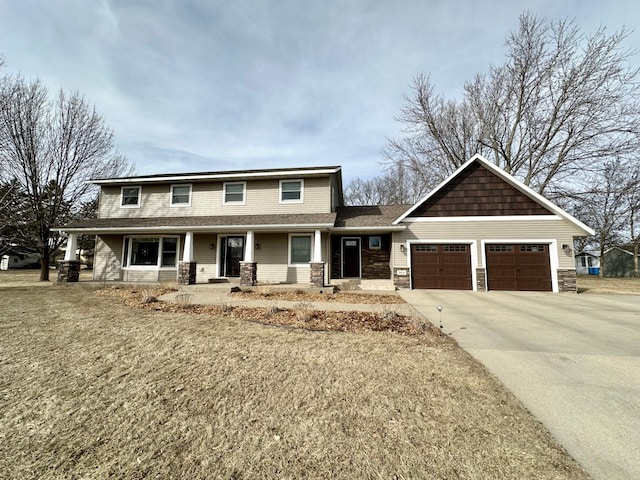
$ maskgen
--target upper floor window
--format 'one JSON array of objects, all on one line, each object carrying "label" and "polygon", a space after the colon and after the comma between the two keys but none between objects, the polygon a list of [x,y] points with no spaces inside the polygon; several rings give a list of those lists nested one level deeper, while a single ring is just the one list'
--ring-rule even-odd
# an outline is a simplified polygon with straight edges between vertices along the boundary
[{"label": "upper floor window", "polygon": [[135,208],[140,206],[140,200],[141,186],[127,187],[121,187],[121,207]]},{"label": "upper floor window", "polygon": [[171,206],[189,206],[191,203],[191,185],[171,185]]},{"label": "upper floor window", "polygon": [[224,185],[224,204],[233,204],[244,205],[245,203],[246,182],[225,182]]},{"label": "upper floor window", "polygon": [[303,180],[280,180],[280,203],[303,203],[303,194],[304,184]]}]

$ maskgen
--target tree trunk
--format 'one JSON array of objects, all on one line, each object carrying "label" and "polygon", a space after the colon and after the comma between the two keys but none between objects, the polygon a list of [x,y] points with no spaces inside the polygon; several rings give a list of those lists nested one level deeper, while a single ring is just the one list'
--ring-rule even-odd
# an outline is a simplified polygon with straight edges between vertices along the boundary
[{"label": "tree trunk", "polygon": [[639,259],[638,257],[640,248],[639,247],[640,242],[636,241],[633,246],[634,266],[634,274],[635,278],[640,276],[639,265]]},{"label": "tree trunk", "polygon": [[50,261],[50,257],[48,249],[46,251],[42,252],[41,257],[40,281],[49,281],[49,273]]}]

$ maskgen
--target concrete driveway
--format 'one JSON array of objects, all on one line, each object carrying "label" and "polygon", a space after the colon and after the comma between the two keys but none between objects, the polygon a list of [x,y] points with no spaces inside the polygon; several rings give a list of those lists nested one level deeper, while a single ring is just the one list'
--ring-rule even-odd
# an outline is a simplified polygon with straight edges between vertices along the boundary
[{"label": "concrete driveway", "polygon": [[439,320],[437,305],[442,305],[443,330],[457,340],[459,344],[498,377],[588,471],[596,479],[640,479],[640,296],[555,294],[530,292],[486,292],[406,290],[399,293],[421,313],[437,325]]}]

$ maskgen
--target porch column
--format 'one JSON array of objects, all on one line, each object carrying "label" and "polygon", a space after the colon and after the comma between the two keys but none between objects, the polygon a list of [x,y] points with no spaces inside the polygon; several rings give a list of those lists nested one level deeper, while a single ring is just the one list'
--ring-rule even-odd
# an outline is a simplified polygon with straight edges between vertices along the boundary
[{"label": "porch column", "polygon": [[185,243],[183,251],[183,257],[182,262],[193,262],[193,232],[186,232],[185,237]]},{"label": "porch column", "polygon": [[254,262],[254,246],[255,248],[254,231],[247,231],[246,236],[246,244],[244,258],[244,262]]},{"label": "porch column", "polygon": [[196,284],[197,266],[197,262],[193,262],[193,232],[186,232],[182,258],[178,265],[177,278],[177,284]]},{"label": "porch column", "polygon": [[63,283],[78,282],[80,270],[80,261],[76,259],[77,239],[77,235],[73,233],[69,233],[68,236],[67,245],[65,253],[64,260],[57,264],[58,274],[57,281]]},{"label": "porch column", "polygon": [[244,257],[244,261],[240,262],[240,284],[243,286],[253,286],[257,284],[257,265],[254,259],[255,238],[253,231],[247,231],[246,237]]},{"label": "porch column", "polygon": [[319,230],[315,230],[314,237],[314,250],[313,258],[312,262],[316,263],[318,262],[322,262],[321,247],[321,231]]},{"label": "porch column", "polygon": [[310,263],[310,282],[313,287],[320,288],[324,287],[324,270],[325,264],[322,260],[321,243],[321,230],[315,230],[314,235],[314,240],[313,257]]},{"label": "porch column", "polygon": [[74,233],[69,233],[68,236],[67,245],[64,258],[64,261],[77,260],[76,256],[77,244],[77,235]]}]

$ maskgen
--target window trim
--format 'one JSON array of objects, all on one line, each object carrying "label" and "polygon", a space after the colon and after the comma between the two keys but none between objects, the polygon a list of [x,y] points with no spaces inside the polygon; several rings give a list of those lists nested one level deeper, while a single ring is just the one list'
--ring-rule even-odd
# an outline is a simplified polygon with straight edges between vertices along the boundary
[{"label": "window trim", "polygon": [[[299,204],[304,203],[304,179],[280,179],[279,182],[279,204]],[[289,200],[285,200],[282,198],[283,192],[283,182],[300,182],[300,199]]]},{"label": "window trim", "polygon": [[[131,186],[127,185],[128,186],[121,186],[120,201],[120,208],[140,208],[141,204],[142,190],[142,186],[138,185],[137,186],[135,185]],[[138,200],[136,204],[126,205],[123,204],[124,196],[124,189],[137,189],[138,191]]]},{"label": "window trim", "polygon": [[[288,236],[287,263],[288,267],[308,267],[312,261],[314,257],[314,233],[290,233]],[[304,237],[309,238],[310,244],[310,253],[308,262],[302,262],[292,263],[292,237]]]},{"label": "window trim", "polygon": [[[180,242],[180,235],[124,235],[123,239],[121,259],[121,270],[176,270],[180,261],[180,255],[181,251]],[[158,257],[155,265],[130,265],[132,252],[131,243],[131,239],[159,239],[158,253]],[[176,265],[171,267],[162,266],[162,258],[164,243],[164,239],[167,238],[176,239]]]},{"label": "window trim", "polygon": [[[192,190],[193,192],[192,184],[172,184],[170,187],[170,207],[190,207],[192,200]],[[188,203],[174,203],[173,198],[174,200],[174,194],[173,192],[175,187],[189,187],[188,199]]]},{"label": "window trim", "polygon": [[[233,181],[231,182],[223,182],[223,188],[222,195],[223,205],[246,205],[247,189],[247,181]],[[243,197],[242,201],[226,201],[227,185],[243,185],[242,191]]]}]

